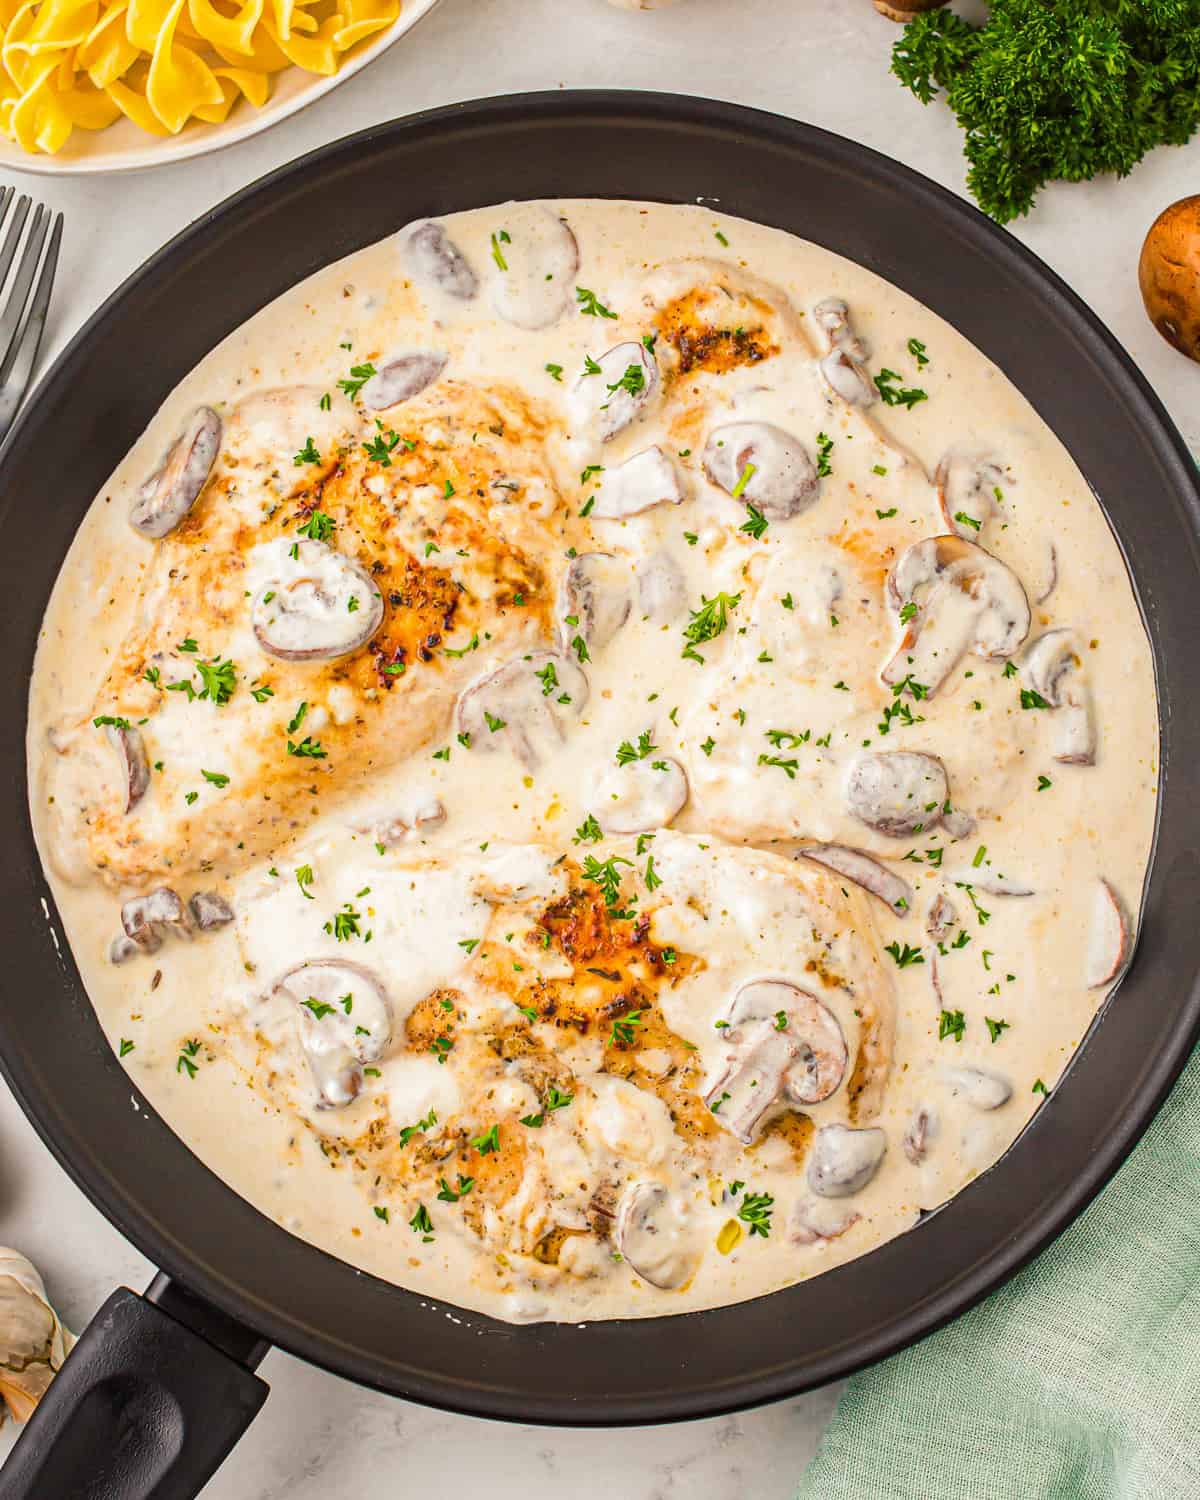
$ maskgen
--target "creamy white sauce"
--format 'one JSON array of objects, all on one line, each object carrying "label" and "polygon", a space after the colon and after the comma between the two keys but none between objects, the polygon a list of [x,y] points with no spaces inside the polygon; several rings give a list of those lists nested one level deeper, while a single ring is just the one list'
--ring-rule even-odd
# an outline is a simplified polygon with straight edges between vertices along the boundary
[{"label": "creamy white sauce", "polygon": [[[415,288],[396,237],[329,267],[278,300],[217,348],[169,398],[83,521],[48,608],[31,689],[29,737],[34,823],[66,930],[101,1023],[139,1086],[188,1145],[233,1187],[292,1232],[390,1281],[513,1320],[642,1316],[735,1302],[803,1279],[878,1246],[987,1168],[1010,1144],[1071,1059],[1108,987],[1086,971],[1102,880],[1136,917],[1153,832],[1158,724],[1151,657],[1118,547],[1074,463],[1012,385],[951,327],[867,270],[786,234],[692,207],[567,202],[490,208],[443,221],[480,283],[474,299]],[[237,921],[114,967],[106,956],[134,882],[96,873],[96,833],[78,809],[118,798],[116,757],[93,717],[117,711],[94,687],[121,666],[123,642],[169,604],[172,587],[126,519],[138,489],[197,403],[223,415],[229,525],[261,526],[312,478],[293,458],[310,440],[324,454],[361,420],[361,438],[406,430],[402,405],[380,427],[335,389],[352,365],[417,350],[446,356],[443,380],[517,388],[546,427],[546,462],[523,476],[525,517],[542,525],[549,578],[562,575],[568,549],[611,552],[606,584],[631,605],[584,666],[587,694],[540,725],[534,764],[514,755],[510,727],[465,748],[445,704],[434,703],[412,754],[360,763],[341,794],[338,756],[310,764],[315,795],[261,844],[230,797],[278,758],[299,698],[309,704],[292,742],[353,724],[361,703],[348,683],[315,678],[312,692],[252,701],[250,685],[272,667],[255,640],[251,604],[289,562],[273,532],[247,543],[227,615],[185,623],[203,656],[237,663],[238,691],[227,708],[160,687],[192,671],[192,654],[166,641],[159,683],[125,711],[146,718],[152,782],[136,823],[170,868],[148,882],[224,894]],[[946,531],[930,475],[951,448],[995,454],[1004,477],[961,530],[1016,574],[1033,610],[1015,665],[1048,627],[1075,631],[1095,720],[1095,765],[1053,759],[1061,709],[1022,706],[1023,673],[967,653],[929,697],[880,682],[905,624],[884,590],[887,569],[909,545]],[[693,1048],[692,1093],[712,1087],[730,1050],[721,1023],[739,987],[763,978],[814,986],[846,1039],[846,1078],[829,1098],[796,1107],[814,1125],[883,1130],[887,1149],[874,1176],[843,1198],[813,1194],[810,1143],[769,1131],[746,1148],[722,1124],[699,1140],[677,1130],[656,1079],[670,1079]],[[560,857],[619,856],[656,946],[704,960],[658,993],[671,1044],[627,1030],[530,1027],[574,1078],[571,1104],[547,1108],[547,1089],[470,1035],[523,1022],[486,965],[561,982],[572,965],[538,923],[570,881]],[[743,290],[720,293],[777,353],[719,374],[672,378],[665,334],[646,413],[605,441],[627,358],[602,359],[618,343],[637,345],[664,305],[732,271]],[[829,464],[814,500],[753,536],[746,507],[705,480],[700,458],[711,430],[733,422],[773,423]],[[302,1037],[323,1020],[277,980],[307,959],[365,965],[387,991],[391,1039],[356,1038],[350,1008],[324,1038],[371,1068],[348,1109],[319,1108]],[[899,750],[939,756],[963,831],[934,808],[919,832],[898,838],[869,827],[848,809],[846,781],[859,754]],[[438,1201],[397,1150],[397,1132],[436,1115],[428,1143],[458,1114],[479,1120],[478,1069],[491,1066],[486,1118],[499,1120],[499,1152],[463,1151],[477,1196]],[[828,348],[815,307],[843,297],[869,374],[888,369],[927,400],[863,410],[831,394],[817,364]],[[840,843],[871,854],[911,887],[910,909],[893,910],[843,877],[790,859],[797,843]],[[397,525],[414,557],[452,567],[452,545],[434,523],[439,487],[412,489]],[[440,989],[457,994],[449,1053],[405,1046],[405,1018]],[[446,644],[469,651],[460,678],[551,642],[533,623],[498,652],[452,627]],[[627,1258],[589,1215],[599,1184],[625,1194]],[[181,804],[193,818],[229,820],[202,871],[178,833]],[[684,653],[692,611],[724,592],[727,628]],[[855,1109],[848,1084],[864,1046],[891,1063]],[[527,1166],[504,1201],[483,1179],[504,1153],[527,1150]],[[683,774],[689,797],[667,831],[658,782]],[[940,890],[958,919],[935,941],[925,919]],[[571,841],[589,814],[615,835],[602,845]],[[617,748],[646,734],[655,750],[621,768]],[[532,1254],[555,1226],[568,1232],[550,1266]],[[641,1088],[608,1067],[615,1054],[634,1056]],[[638,810],[648,805],[655,839],[637,848]],[[951,594],[936,625],[975,607]],[[353,913],[358,932],[338,939],[336,913]],[[364,483],[377,496],[393,479],[379,468]],[[580,286],[617,317],[590,316]],[[821,989],[801,959],[839,977]],[[282,401],[255,392],[306,387]],[[841,1167],[844,1141],[823,1137]]]}]

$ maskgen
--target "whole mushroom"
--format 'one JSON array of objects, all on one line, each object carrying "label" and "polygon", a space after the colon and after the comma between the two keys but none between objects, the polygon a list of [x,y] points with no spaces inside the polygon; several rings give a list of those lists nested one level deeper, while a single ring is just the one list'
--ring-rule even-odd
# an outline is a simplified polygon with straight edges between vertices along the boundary
[{"label": "whole mushroom", "polygon": [[1200,193],[1180,199],[1161,212],[1148,232],[1140,255],[1138,273],[1140,290],[1147,315],[1162,337],[1177,350],[1191,359],[1200,361]]}]

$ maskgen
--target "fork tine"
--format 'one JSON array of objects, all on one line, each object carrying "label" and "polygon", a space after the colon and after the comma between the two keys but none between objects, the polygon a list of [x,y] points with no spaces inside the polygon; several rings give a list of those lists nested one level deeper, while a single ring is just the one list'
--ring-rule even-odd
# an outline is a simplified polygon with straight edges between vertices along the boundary
[{"label": "fork tine", "polygon": [[43,246],[50,217],[49,212],[39,204],[35,208],[30,233],[22,251],[12,283],[7,292],[3,312],[0,316],[0,385],[3,385],[18,348],[18,335]]},{"label": "fork tine", "polygon": [[[0,374],[0,442],[6,436],[22,399],[29,385],[45,325],[56,271],[64,217],[59,212],[54,218],[46,255],[42,263],[29,313]],[[50,216],[46,211],[38,240],[37,251],[28,262],[31,281]],[[28,289],[28,284],[20,296],[23,307]],[[23,272],[28,256],[28,247],[21,268]]]},{"label": "fork tine", "polygon": [[31,201],[27,195],[22,195],[18,201],[0,255],[0,287],[6,278],[23,231]]}]

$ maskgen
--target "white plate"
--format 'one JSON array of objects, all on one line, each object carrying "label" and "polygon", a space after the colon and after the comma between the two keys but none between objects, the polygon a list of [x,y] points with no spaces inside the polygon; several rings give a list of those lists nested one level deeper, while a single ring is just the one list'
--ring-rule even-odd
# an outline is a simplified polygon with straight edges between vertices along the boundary
[{"label": "white plate", "polygon": [[56,155],[26,153],[14,143],[0,135],[0,169],[8,167],[43,175],[87,175],[138,170],[177,162],[212,152],[256,135],[303,109],[361,70],[402,37],[437,4],[439,0],[402,0],[401,14],[389,29],[369,39],[344,60],[339,70],[331,76],[313,74],[293,66],[273,76],[271,96],[261,111],[240,99],[224,122],[213,126],[192,119],[176,137],[152,137],[124,117],[102,131],[74,130],[64,148]]}]

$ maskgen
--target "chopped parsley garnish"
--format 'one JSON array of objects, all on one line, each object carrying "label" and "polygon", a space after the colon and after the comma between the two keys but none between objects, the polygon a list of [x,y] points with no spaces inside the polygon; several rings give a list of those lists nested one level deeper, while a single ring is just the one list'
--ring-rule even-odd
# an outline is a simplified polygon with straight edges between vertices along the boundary
[{"label": "chopped parsley garnish", "polygon": [[976,531],[980,530],[981,524],[980,520],[961,510],[955,513],[954,520],[960,524],[968,526]]},{"label": "chopped parsley garnish", "polygon": [[799,764],[795,758],[785,759],[775,755],[769,755],[765,753],[760,753],[757,759],[757,764],[784,770],[789,780],[795,779]]},{"label": "chopped parsley garnish", "polygon": [[332,535],[335,528],[335,524],[332,517],[318,508],[311,513],[304,525],[298,528],[298,533],[314,541],[327,542]]},{"label": "chopped parsley garnish", "polygon": [[1042,695],[1031,689],[1020,689],[1020,696],[1021,708],[1025,710],[1048,709],[1051,705]]},{"label": "chopped parsley garnish", "polygon": [[830,458],[835,441],[822,431],[817,433],[817,473],[819,477],[828,477],[832,472]]},{"label": "chopped parsley garnish", "polygon": [[998,1020],[985,1016],[985,1021],[990,1037],[992,1043],[995,1044],[999,1039],[1003,1031],[1010,1028],[1010,1023],[1004,1020]]},{"label": "chopped parsley garnish", "polygon": [[94,727],[109,727],[124,731],[131,729],[131,721],[122,716],[103,715],[93,718]]},{"label": "chopped parsley garnish", "polygon": [[619,919],[627,914],[619,911],[621,876],[618,866],[632,867],[631,861],[615,855],[603,862],[598,861],[592,854],[585,857],[582,878],[598,885],[610,915]]},{"label": "chopped parsley garnish", "polygon": [[312,437],[308,436],[304,445],[294,456],[293,463],[298,467],[307,464],[319,464],[322,459]]},{"label": "chopped parsley garnish", "polygon": [[135,1049],[135,1043],[130,1039],[121,1038],[119,1048],[119,1056],[123,1058]]},{"label": "chopped parsley garnish", "polygon": [[338,911],[331,920],[323,924],[323,930],[327,933],[333,935],[338,942],[348,941],[352,938],[362,936],[359,924],[361,920],[361,914],[348,901],[342,910]]},{"label": "chopped parsley garnish", "polygon": [[761,539],[768,527],[767,518],[751,503],[747,505],[748,519],[739,527],[740,531],[749,535],[756,540]]},{"label": "chopped parsley garnish", "polygon": [[938,1036],[940,1041],[952,1036],[957,1043],[961,1042],[965,1029],[965,1020],[964,1013],[960,1010],[953,1011],[942,1009],[939,1017]]},{"label": "chopped parsley garnish", "polygon": [[576,286],[576,296],[581,315],[596,316],[607,319],[616,320],[618,315],[599,302],[594,291]]},{"label": "chopped parsley garnish", "polygon": [[471,1145],[480,1155],[486,1155],[499,1150],[499,1128],[498,1123],[493,1125],[486,1133],[470,1140]]},{"label": "chopped parsley garnish", "polygon": [[401,441],[399,434],[392,429],[385,430],[381,421],[376,418],[376,423],[378,430],[376,436],[369,441],[362,444],[363,449],[369,459],[380,464],[381,467],[390,467],[392,462],[391,456]]},{"label": "chopped parsley garnish", "polygon": [[1043,774],[1038,776],[1037,783],[1037,791],[1043,791],[1050,788],[1053,784],[1050,778]]},{"label": "chopped parsley garnish", "polygon": [[437,1195],[438,1201],[456,1202],[469,1193],[475,1184],[475,1179],[460,1173],[457,1180],[457,1188],[451,1188],[444,1176],[439,1178],[440,1189]]},{"label": "chopped parsley garnish", "polygon": [[434,1226],[430,1216],[424,1204],[419,1204],[415,1213],[409,1221],[409,1227],[416,1233],[420,1234],[426,1242],[433,1236]]},{"label": "chopped parsley garnish", "polygon": [[180,1053],[177,1059],[176,1068],[177,1073],[186,1073],[192,1080],[197,1075],[198,1065],[194,1060],[199,1052],[200,1048],[200,1041],[192,1039],[187,1041],[182,1045]]},{"label": "chopped parsley garnish", "polygon": [[910,410],[918,403],[927,399],[927,393],[922,389],[913,387],[907,388],[896,384],[903,378],[896,372],[884,367],[874,379],[874,383],[884,404],[890,406],[902,406]]},{"label": "chopped parsley garnish", "polygon": [[503,229],[491,234],[491,253],[494,261],[500,270],[508,271],[508,264],[500,248],[502,243],[511,243],[511,239],[507,231]]},{"label": "chopped parsley garnish", "polygon": [[641,1010],[634,1010],[629,1012],[623,1017],[613,1021],[609,1038],[605,1046],[610,1048],[616,1046],[629,1046],[635,1042],[635,1030],[644,1024]]},{"label": "chopped parsley garnish", "polygon": [[925,344],[920,340],[914,337],[907,340],[907,348],[910,355],[915,359],[918,369],[922,369],[930,362],[927,353]]},{"label": "chopped parsley garnish", "polygon": [[584,842],[593,843],[600,842],[603,838],[603,832],[598,822],[594,816],[589,814],[584,821],[576,830],[573,841],[577,845]]},{"label": "chopped parsley garnish", "polygon": [[224,773],[213,772],[202,768],[201,773],[204,779],[213,785],[219,788],[225,788],[229,783],[230,779],[228,775]]},{"label": "chopped parsley garnish", "polygon": [[616,382],[607,385],[607,390],[611,393],[615,393],[621,390],[628,392],[631,396],[637,396],[645,390],[646,380],[644,368],[640,363],[631,363]]},{"label": "chopped parsley garnish", "polygon": [[749,483],[757,471],[757,467],[751,463],[747,463],[745,467],[741,472],[730,495],[735,499],[740,499]]},{"label": "chopped parsley garnish", "polygon": [[551,363],[547,363],[544,367],[555,381],[562,382],[563,366]]},{"label": "chopped parsley garnish", "polygon": [[704,658],[694,649],[696,645],[713,639],[725,631],[729,622],[729,612],[736,608],[741,598],[741,592],[732,595],[720,592],[711,598],[701,595],[701,608],[690,612],[691,618],[683,633],[687,644],[681,654],[683,658],[703,662]]},{"label": "chopped parsley garnish", "polygon": [[310,997],[301,1002],[303,1006],[309,1009],[316,1019],[320,1020],[328,1015],[334,1014],[334,1007],[327,1003],[321,1002],[312,997]]},{"label": "chopped parsley garnish", "polygon": [[292,756],[300,758],[319,759],[326,758],[327,753],[320,743],[308,735],[298,743],[289,738],[287,742],[287,753]]},{"label": "chopped parsley garnish", "polygon": [[616,753],[616,760],[618,765],[623,766],[631,762],[648,757],[657,749],[649,731],[643,731],[639,736],[636,747],[629,741],[623,741],[619,746]]},{"label": "chopped parsley garnish", "polygon": [[923,964],[925,960],[920,949],[912,947],[906,942],[902,947],[896,940],[885,947],[885,951],[893,958],[898,967],[902,969],[912,965]]},{"label": "chopped parsley garnish", "polygon": [[764,1238],[769,1237],[774,1203],[773,1196],[765,1193],[746,1193],[738,1210],[737,1217],[748,1226],[751,1237],[758,1235]]},{"label": "chopped parsley garnish", "polygon": [[352,400],[357,398],[363,385],[377,373],[373,363],[367,362],[351,366],[349,377],[339,379],[337,383],[342,392]]}]

